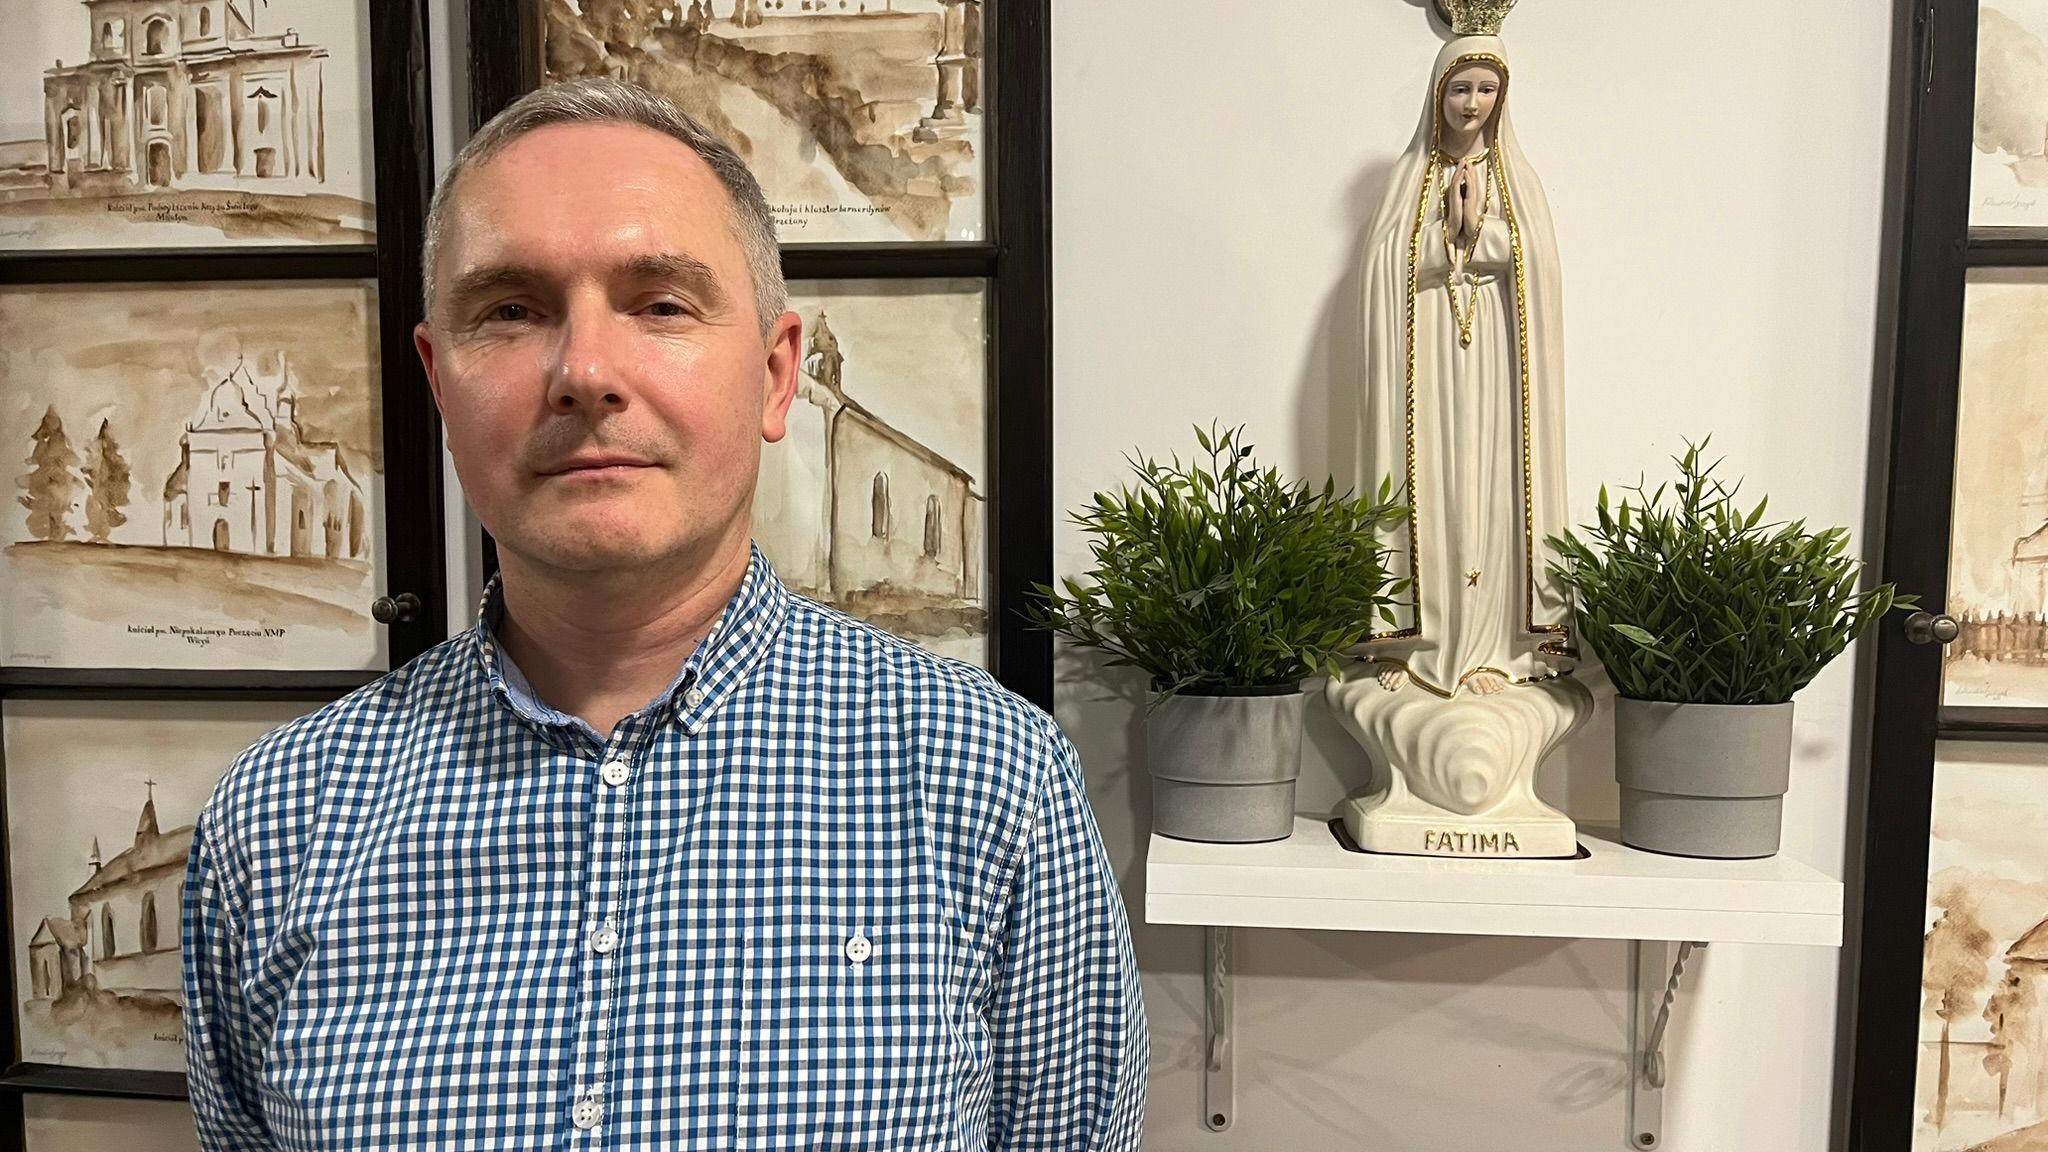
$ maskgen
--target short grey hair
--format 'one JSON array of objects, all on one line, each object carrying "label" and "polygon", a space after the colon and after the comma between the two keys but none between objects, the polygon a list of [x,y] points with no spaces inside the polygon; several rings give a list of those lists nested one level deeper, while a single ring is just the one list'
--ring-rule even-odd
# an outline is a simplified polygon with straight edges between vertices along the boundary
[{"label": "short grey hair", "polygon": [[730,203],[728,222],[742,250],[752,282],[754,304],[763,338],[787,308],[787,297],[772,214],[756,178],[733,149],[666,98],[634,83],[608,78],[582,78],[542,87],[526,94],[494,116],[470,138],[438,182],[428,210],[422,259],[424,302],[430,314],[434,304],[436,259],[446,232],[449,207],[462,176],[526,134],[549,125],[579,123],[623,123],[644,126],[681,142],[707,163],[727,192]]}]

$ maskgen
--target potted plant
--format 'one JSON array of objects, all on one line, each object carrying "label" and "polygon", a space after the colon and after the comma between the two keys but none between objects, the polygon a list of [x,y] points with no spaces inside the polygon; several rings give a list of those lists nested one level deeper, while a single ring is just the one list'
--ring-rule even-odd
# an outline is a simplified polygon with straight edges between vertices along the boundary
[{"label": "potted plant", "polygon": [[1067,577],[1063,591],[1039,585],[1032,621],[1077,645],[1107,653],[1111,666],[1136,666],[1149,675],[1153,692],[1146,715],[1149,766],[1154,780],[1154,829],[1165,835],[1210,843],[1285,840],[1292,832],[1305,694],[1301,682],[1318,673],[1338,674],[1338,658],[1366,637],[1370,624],[1404,588],[1389,572],[1378,529],[1405,510],[1392,504],[1390,481],[1372,498],[1339,492],[1329,480],[1318,490],[1258,466],[1241,428],[1219,431],[1194,430],[1203,454],[1168,464],[1128,457],[1138,484],[1099,494],[1069,518],[1089,536],[1094,565],[1087,582]]},{"label": "potted plant", "polygon": [[1849,532],[1840,526],[1811,534],[1802,522],[1764,523],[1766,500],[1745,511],[1736,504],[1737,490],[1712,475],[1720,462],[1702,465],[1703,441],[1675,459],[1679,479],[1648,494],[1640,484],[1614,508],[1603,486],[1587,541],[1569,531],[1548,541],[1559,555],[1550,572],[1573,595],[1580,636],[1602,660],[1616,690],[1616,775],[1621,788],[1622,838],[1630,846],[1667,854],[1717,858],[1773,856],[1779,848],[1783,797],[1789,784],[1794,695],[1893,606],[1911,606],[1890,584],[1858,592],[1862,563],[1846,554]]}]

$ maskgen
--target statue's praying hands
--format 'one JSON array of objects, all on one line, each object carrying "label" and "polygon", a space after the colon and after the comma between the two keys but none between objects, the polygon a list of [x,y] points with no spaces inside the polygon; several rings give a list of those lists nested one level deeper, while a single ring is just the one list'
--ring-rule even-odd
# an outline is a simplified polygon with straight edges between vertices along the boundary
[{"label": "statue's praying hands", "polygon": [[1447,239],[1451,247],[1460,252],[1470,251],[1476,243],[1485,220],[1486,173],[1483,156],[1467,157],[1457,163],[1446,190],[1445,221]]}]

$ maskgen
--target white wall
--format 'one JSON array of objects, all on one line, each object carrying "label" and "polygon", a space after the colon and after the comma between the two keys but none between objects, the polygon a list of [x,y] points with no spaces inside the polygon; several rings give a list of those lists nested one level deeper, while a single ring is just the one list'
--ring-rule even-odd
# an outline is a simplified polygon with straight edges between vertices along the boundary
[{"label": "white wall", "polygon": [[[1601,481],[1627,482],[1705,432],[1777,510],[1859,528],[1864,522],[1891,8],[1864,0],[1696,5],[1544,0],[1521,5],[1507,23],[1517,133],[1550,194],[1565,263],[1571,485],[1582,517]],[[1438,41],[1414,0],[1311,0],[1272,6],[1226,0],[1068,0],[1054,4],[1055,501],[1068,509],[1122,478],[1121,451],[1188,449],[1192,422],[1246,423],[1263,460],[1318,479],[1347,449],[1359,360],[1357,251],[1391,163],[1415,130]],[[1212,1135],[1199,1125],[1200,930],[1136,927],[1156,1047],[1147,1149],[1492,1147],[1569,1151],[1622,1147],[1626,1107],[1626,945],[1280,932],[1240,932],[1238,1108],[1233,1131]],[[1828,1147],[1838,957],[1830,950],[1715,946],[1697,960],[1673,1036],[1665,1147],[1673,1152],[1815,1150]],[[1147,797],[1133,679],[1064,660],[1057,715],[1082,750],[1099,819],[1138,919]],[[1784,850],[1840,875],[1851,737],[1852,661],[1844,659],[1802,696]],[[1543,788],[1581,818],[1613,818],[1605,711]],[[1316,716],[1299,799],[1319,810],[1364,781],[1348,738]],[[1062,523],[1055,558],[1060,575],[1085,570],[1084,540]]]}]

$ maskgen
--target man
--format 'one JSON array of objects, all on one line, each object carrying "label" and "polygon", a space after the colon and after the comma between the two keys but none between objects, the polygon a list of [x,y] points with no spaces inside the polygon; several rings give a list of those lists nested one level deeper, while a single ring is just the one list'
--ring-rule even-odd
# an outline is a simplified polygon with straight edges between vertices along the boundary
[{"label": "man", "polygon": [[772,223],[758,186],[734,154],[660,98],[616,81],[580,81],[531,93],[478,132],[440,183],[429,218],[425,260],[428,318],[415,333],[467,497],[499,544],[501,565],[475,629],[255,745],[228,772],[199,816],[184,894],[188,1073],[202,1146],[211,1150],[662,1149],[1122,1150],[1136,1148],[1149,1046],[1124,912],[1087,805],[1075,753],[1051,720],[986,677],[785,591],[751,541],[750,506],[762,443],[780,440],[796,384],[800,319],[786,310]]}]

